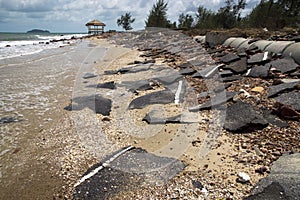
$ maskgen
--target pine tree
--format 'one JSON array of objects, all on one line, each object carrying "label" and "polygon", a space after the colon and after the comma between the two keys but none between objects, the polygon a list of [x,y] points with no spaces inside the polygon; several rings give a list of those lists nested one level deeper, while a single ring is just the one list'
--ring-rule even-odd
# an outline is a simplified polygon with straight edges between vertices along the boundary
[{"label": "pine tree", "polygon": [[118,20],[117,18],[117,22],[118,26],[123,26],[121,27],[127,31],[128,30],[132,30],[131,24],[135,21],[135,18],[132,19],[131,13],[125,13],[125,15],[122,15]]},{"label": "pine tree", "polygon": [[179,23],[178,27],[181,28],[186,28],[188,29],[192,27],[194,20],[192,16],[188,14],[184,15],[184,13],[181,13],[179,16],[178,23],[179,21]]},{"label": "pine tree", "polygon": [[167,6],[168,4],[162,0],[158,0],[153,6],[151,10],[150,9],[150,13],[148,16],[147,20],[145,21],[146,25],[146,27],[161,27],[165,28],[170,26],[170,24],[167,18]]}]

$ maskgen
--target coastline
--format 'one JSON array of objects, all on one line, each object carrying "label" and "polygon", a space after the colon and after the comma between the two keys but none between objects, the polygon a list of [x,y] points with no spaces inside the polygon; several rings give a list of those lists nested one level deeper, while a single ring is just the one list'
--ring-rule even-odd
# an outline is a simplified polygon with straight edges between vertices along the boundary
[{"label": "coastline", "polygon": [[[88,71],[76,69],[78,71],[67,81],[70,85],[75,78],[80,85],[75,89],[79,90],[83,89],[84,94],[100,95],[104,97],[114,99],[110,116],[104,116],[100,114],[95,114],[87,108],[70,112],[62,109],[68,106],[70,97],[74,98],[74,85],[72,92],[68,91],[63,101],[58,103],[53,119],[49,125],[39,130],[37,134],[23,140],[18,147],[6,154],[1,160],[16,167],[10,169],[6,169],[8,173],[14,174],[10,181],[0,187],[0,191],[5,191],[4,197],[11,198],[11,194],[15,194],[14,198],[33,199],[72,199],[74,194],[74,185],[86,171],[99,162],[106,156],[128,145],[133,145],[156,155],[174,157],[182,161],[186,165],[185,169],[172,178],[164,185],[148,184],[114,194],[110,194],[109,199],[135,198],[140,199],[147,197],[162,199],[167,198],[179,198],[186,196],[193,198],[206,198],[210,199],[221,198],[239,199],[249,195],[254,185],[261,179],[266,177],[269,173],[259,174],[254,171],[260,167],[264,161],[250,143],[266,133],[260,131],[249,136],[239,135],[233,135],[229,132],[223,131],[217,136],[204,157],[199,157],[199,151],[202,143],[206,140],[210,121],[214,114],[208,111],[202,111],[199,117],[198,125],[185,124],[147,125],[142,119],[149,111],[148,107],[140,110],[127,110],[128,103],[134,99],[135,95],[128,95],[125,88],[115,91],[105,88],[98,88],[94,86],[112,82],[121,88],[123,84],[129,81],[135,81],[164,74],[160,71],[167,70],[165,74],[170,74],[178,69],[174,69],[171,61],[168,66],[164,61],[172,58],[159,55],[155,60],[155,64],[150,66],[152,70],[129,74],[120,73],[105,75],[105,71],[116,71],[128,66],[135,61],[144,62],[145,58],[139,57],[148,51],[139,51],[126,44],[127,37],[123,45],[113,43],[123,38],[105,39],[95,37],[88,39],[91,41],[90,48],[100,47],[101,52],[92,52],[87,55],[89,59],[78,59],[78,62],[83,62],[82,66],[92,64],[92,69]],[[162,107],[159,106],[155,109],[163,109],[167,116],[173,116],[196,102],[187,102],[186,107],[172,103]],[[102,135],[93,136],[94,132],[86,132],[86,127],[80,125],[89,123],[89,119],[95,120]],[[251,178],[251,182],[246,184],[236,183],[237,174],[241,171],[246,172]],[[189,134],[185,149],[170,149],[181,145],[182,138],[176,139],[179,132]],[[113,144],[110,149],[106,149],[108,145],[90,140],[105,136]],[[149,91],[139,91],[137,95],[141,96],[163,89],[161,85],[156,85]],[[194,83],[187,77],[187,85],[195,85],[196,90],[201,90],[201,86],[196,84],[206,84],[202,82]],[[176,66],[186,62],[186,58],[175,58]],[[194,186],[195,182],[203,184],[208,193]],[[81,79],[87,73],[98,74],[93,78]],[[195,98],[194,90],[188,92],[191,99]],[[75,120],[79,115],[83,120],[82,124]],[[205,55],[204,59],[209,63],[210,55]],[[165,145],[169,148],[165,151],[160,151]],[[1,182],[7,177],[2,173]],[[20,160],[27,164],[19,165]],[[189,132],[189,128],[195,130],[195,132]],[[88,124],[94,128],[96,124]],[[174,146],[168,146],[170,142]],[[101,147],[105,148],[101,152]],[[268,161],[268,166],[272,163]]]}]

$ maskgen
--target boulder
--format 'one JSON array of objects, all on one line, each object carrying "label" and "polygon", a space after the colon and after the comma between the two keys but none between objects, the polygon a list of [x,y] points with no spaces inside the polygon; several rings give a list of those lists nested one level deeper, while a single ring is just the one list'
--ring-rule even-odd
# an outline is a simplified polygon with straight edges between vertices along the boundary
[{"label": "boulder", "polygon": [[269,76],[270,66],[268,65],[258,65],[260,66],[256,66],[252,68],[247,72],[246,76],[257,78],[259,77],[261,78],[265,78]]},{"label": "boulder", "polygon": [[119,193],[124,192],[132,191],[157,184],[164,185],[169,180],[175,176],[184,169],[185,165],[179,160],[174,158],[162,157],[149,153],[145,150],[140,148],[136,148],[129,146],[110,155],[88,169],[82,176],[75,186],[72,200],[73,199],[92,200],[105,199],[109,199],[117,196]]},{"label": "boulder", "polygon": [[269,89],[268,97],[270,98],[275,96],[285,91],[292,90],[298,85],[300,84],[300,80],[299,80],[295,82],[282,83],[277,85],[270,86]]},{"label": "boulder", "polygon": [[240,57],[233,53],[230,53],[220,58],[220,62],[221,60],[222,62],[227,64],[238,60],[240,59]]},{"label": "boulder", "polygon": [[200,105],[190,108],[189,109],[190,112],[197,112],[203,110],[212,109],[210,108],[215,108],[233,99],[233,97],[237,94],[234,92],[223,92],[221,93],[217,93],[215,97],[211,97],[211,99],[207,101]]},{"label": "boulder", "polygon": [[248,64],[252,65],[259,64],[263,64],[269,62],[271,57],[270,56],[268,52],[263,52],[265,53],[259,53],[251,56],[247,61]]},{"label": "boulder", "polygon": [[229,107],[228,107],[226,111],[226,119],[224,124],[224,128],[229,131],[234,132],[243,131],[241,132],[253,131],[251,130],[261,129],[267,126],[268,122],[263,118],[263,116],[256,111],[254,109],[250,104],[242,102],[243,101],[238,101]]},{"label": "boulder", "polygon": [[167,89],[166,90],[155,92],[139,97],[135,99],[129,104],[128,109],[140,109],[145,107],[149,105],[156,104],[168,104],[174,102],[175,96],[173,92]]},{"label": "boulder", "polygon": [[223,44],[229,37],[230,39],[231,34],[224,32],[219,32],[215,31],[213,32],[208,32],[206,35],[206,40],[205,40],[207,44],[211,47],[215,47],[214,46]]},{"label": "boulder", "polygon": [[275,199],[298,199],[300,195],[300,172],[299,174],[300,168],[300,153],[289,155],[284,155],[274,162],[273,163],[269,174],[266,178],[262,179],[253,187],[253,191],[251,196],[245,198],[246,200]]},{"label": "boulder", "polygon": [[289,73],[294,71],[300,66],[291,58],[286,58],[282,59],[279,59],[272,61],[269,63],[267,64],[270,65],[273,70],[274,67],[274,70],[279,71],[281,73]]},{"label": "boulder", "polygon": [[88,108],[95,112],[96,114],[100,114],[104,116],[109,116],[111,111],[112,101],[99,95],[93,95],[89,96],[86,96],[76,97],[72,99],[72,103],[68,106],[67,106],[63,109],[70,111],[81,110],[87,107]]},{"label": "boulder", "polygon": [[295,91],[293,92],[285,93],[280,95],[280,96],[274,98],[276,101],[282,104],[291,106],[291,107],[297,111],[300,111],[300,92]]},{"label": "boulder", "polygon": [[246,58],[243,58],[239,60],[231,63],[230,64],[225,66],[225,67],[222,68],[227,69],[228,69],[237,74],[239,74],[243,73],[247,71],[247,62]]}]

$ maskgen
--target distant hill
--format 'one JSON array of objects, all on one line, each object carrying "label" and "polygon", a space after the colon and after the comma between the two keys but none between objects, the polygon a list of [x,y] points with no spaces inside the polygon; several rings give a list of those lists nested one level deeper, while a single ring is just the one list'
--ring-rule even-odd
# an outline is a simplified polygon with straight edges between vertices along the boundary
[{"label": "distant hill", "polygon": [[27,31],[27,33],[51,33],[47,30],[33,29],[34,30]]}]

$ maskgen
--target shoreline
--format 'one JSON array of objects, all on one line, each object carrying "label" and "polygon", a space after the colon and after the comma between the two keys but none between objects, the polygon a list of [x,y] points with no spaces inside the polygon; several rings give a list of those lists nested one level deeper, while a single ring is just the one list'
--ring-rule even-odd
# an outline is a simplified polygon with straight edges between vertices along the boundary
[{"label": "shoreline", "polygon": [[[267,157],[259,155],[257,149],[261,147],[254,142],[260,140],[268,139],[268,130],[276,130],[279,134],[281,130],[272,126],[266,131],[259,131],[246,134],[233,134],[224,130],[210,138],[208,129],[215,131],[220,131],[219,127],[214,130],[209,124],[215,123],[212,118],[221,114],[214,111],[203,111],[197,114],[187,115],[186,119],[190,120],[196,116],[199,124],[193,122],[186,124],[166,124],[150,125],[141,119],[152,109],[163,110],[166,118],[182,113],[188,114],[188,108],[197,104],[195,100],[198,93],[203,92],[211,87],[207,82],[185,76],[186,94],[185,98],[187,102],[178,104],[174,102],[161,106],[147,107],[140,109],[127,110],[127,105],[134,99],[156,91],[161,91],[166,87],[175,93],[177,90],[178,84],[166,86],[151,81],[151,90],[128,92],[126,84],[148,78],[152,80],[159,76],[178,74],[178,67],[194,57],[201,58],[208,64],[214,63],[209,54],[200,54],[207,51],[199,46],[200,56],[189,53],[184,56],[179,57],[165,53],[159,53],[155,56],[141,57],[142,55],[153,54],[153,50],[137,50],[142,43],[135,41],[125,44],[132,39],[124,33],[108,39],[97,38],[90,38],[92,48],[97,46],[105,49],[101,60],[96,61],[94,56],[85,60],[83,64],[93,63],[93,70],[78,72],[75,78],[82,85],[76,89],[81,89],[89,95],[98,95],[113,100],[110,115],[95,114],[87,106],[80,110],[66,111],[62,108],[68,106],[68,100],[59,103],[56,118],[50,123],[56,126],[39,130],[38,136],[26,140],[21,148],[17,148],[4,157],[0,157],[2,161],[8,162],[26,159],[25,152],[35,156],[26,161],[28,165],[19,168],[23,175],[17,175],[11,183],[12,187],[5,192],[7,199],[14,192],[28,184],[32,186],[23,190],[23,195],[19,193],[15,195],[23,199],[32,199],[35,194],[37,198],[70,199],[74,198],[74,186],[83,174],[97,164],[106,156],[129,145],[144,149],[148,152],[160,156],[173,157],[185,163],[185,169],[169,180],[165,184],[147,183],[127,191],[110,192],[106,190],[109,199],[131,198],[142,199],[146,197],[161,198],[206,198],[210,199],[221,198],[239,199],[250,195],[253,187],[261,179],[267,176],[270,171],[269,166],[280,156]],[[108,71],[112,72],[128,67],[139,66],[133,62],[151,62],[140,66],[150,68],[145,71],[136,71],[132,73],[122,72],[104,75]],[[251,182],[244,184],[236,182],[237,172],[246,172],[251,178]],[[110,148],[96,140],[104,136],[113,144]],[[94,132],[87,132],[84,125],[101,126]],[[267,166],[267,172],[260,174],[254,171],[263,166]],[[105,84],[112,82],[117,89],[107,89]],[[87,73],[98,76],[85,79],[81,79]],[[82,124],[76,121],[78,115],[84,120]],[[14,184],[18,176],[25,180]],[[253,82],[248,88],[255,87],[257,82]],[[241,88],[232,86],[230,90],[238,90]],[[195,183],[202,184],[202,188],[195,187]],[[89,119],[95,120],[95,124],[89,124]],[[293,122],[289,123],[297,129],[297,124]],[[41,189],[36,193],[30,193],[37,188]],[[205,157],[199,157],[200,149]],[[176,148],[181,146],[184,141],[184,149]],[[293,135],[293,127],[288,134]],[[294,150],[298,152],[300,148],[296,146]],[[201,148],[204,143],[207,144],[206,148]],[[124,179],[122,184],[126,184],[128,180]],[[4,180],[2,173],[0,181]],[[118,41],[122,44],[113,43]],[[150,42],[145,43],[151,46]],[[143,48],[147,48],[146,44]]]}]

